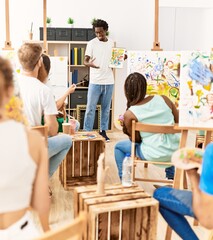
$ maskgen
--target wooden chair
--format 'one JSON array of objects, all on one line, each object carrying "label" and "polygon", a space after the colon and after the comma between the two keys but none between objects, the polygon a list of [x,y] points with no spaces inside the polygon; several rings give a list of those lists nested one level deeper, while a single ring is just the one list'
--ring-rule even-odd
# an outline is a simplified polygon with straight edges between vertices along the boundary
[{"label": "wooden chair", "polygon": [[[200,144],[204,144],[205,139],[205,135],[203,135],[197,134],[196,138],[196,142],[195,147],[199,147]],[[213,142],[213,135],[211,135],[211,142]]]},{"label": "wooden chair", "polygon": [[83,211],[79,213],[79,216],[74,219],[73,222],[61,227],[58,229],[51,230],[45,233],[40,238],[34,239],[37,240],[81,240],[86,233],[87,217],[87,216],[86,212],[83,212]]},{"label": "wooden chair", "polygon": [[44,125],[45,126],[41,125],[39,126],[31,127],[31,130],[39,131],[41,134],[45,139],[45,143],[47,144],[48,134],[48,126]]},{"label": "wooden chair", "polygon": [[[164,125],[152,124],[148,124],[137,122],[134,119],[132,122],[132,141],[131,154],[133,161],[133,181],[155,182],[166,183],[174,183],[174,181],[172,180],[159,179],[141,178],[135,176],[135,172],[137,164],[139,163],[143,163],[145,168],[149,167],[148,166],[148,164],[155,164],[164,166],[169,166],[173,165],[173,164],[169,162],[162,162],[150,161],[142,160],[136,157],[135,150],[135,135],[136,131],[140,131],[144,132],[155,133],[170,134],[181,133],[181,130],[175,130],[173,125]],[[147,159],[150,160],[152,159]]]}]

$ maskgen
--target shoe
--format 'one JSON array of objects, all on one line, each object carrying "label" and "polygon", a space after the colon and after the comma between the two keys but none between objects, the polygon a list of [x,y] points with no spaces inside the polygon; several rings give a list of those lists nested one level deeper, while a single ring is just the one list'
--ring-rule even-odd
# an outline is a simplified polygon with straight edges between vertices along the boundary
[{"label": "shoe", "polygon": [[103,130],[99,132],[100,135],[105,138],[106,142],[109,142],[110,140],[108,136],[107,137],[106,132],[107,131]]}]

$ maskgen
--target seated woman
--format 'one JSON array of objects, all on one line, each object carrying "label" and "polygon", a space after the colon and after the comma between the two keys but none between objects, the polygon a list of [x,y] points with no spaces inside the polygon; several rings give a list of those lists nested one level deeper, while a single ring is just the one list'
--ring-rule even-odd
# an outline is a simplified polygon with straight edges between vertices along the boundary
[{"label": "seated woman", "polygon": [[[147,83],[145,78],[142,74],[134,72],[130,74],[127,78],[125,82],[124,89],[127,100],[127,110],[124,115],[123,128],[123,132],[129,136],[130,140],[125,140],[118,142],[115,146],[115,157],[120,179],[122,176],[122,164],[126,153],[131,153],[131,142],[132,124],[132,120],[139,122],[154,124],[165,124],[172,125],[178,122],[178,112],[175,106],[168,97],[164,96],[155,95],[151,96],[146,96],[147,87]],[[163,134],[147,133],[139,132],[136,136],[137,143],[136,146],[136,153],[138,157],[144,160],[163,161],[167,162],[171,161],[171,156],[174,151],[178,149],[179,144],[180,136],[179,134]],[[166,168],[166,177],[169,179],[173,179],[174,175],[174,170],[173,166]]]},{"label": "seated woman", "polygon": [[48,224],[50,201],[48,191],[48,161],[47,150],[42,137],[37,132],[28,130],[23,124],[12,119],[8,119],[6,115],[5,106],[13,95],[13,71],[8,60],[6,60],[0,57],[0,140],[1,152],[0,165],[0,177],[1,175],[0,188],[0,239],[4,239],[13,240],[25,240],[33,239],[41,234],[33,221],[29,208],[31,207],[37,212],[44,231],[49,230],[49,222]]},{"label": "seated woman", "polygon": [[[38,79],[42,82],[48,85],[47,80],[51,66],[51,62],[49,56],[45,54],[42,54],[43,62],[43,63],[40,69],[39,70],[38,75]],[[72,84],[62,96],[57,100],[56,99],[56,104],[57,108],[59,111],[64,108],[64,103],[67,97],[75,91],[76,85],[74,84]],[[75,131],[78,131],[80,126],[80,124],[76,119],[74,120],[73,118],[75,126]]]}]

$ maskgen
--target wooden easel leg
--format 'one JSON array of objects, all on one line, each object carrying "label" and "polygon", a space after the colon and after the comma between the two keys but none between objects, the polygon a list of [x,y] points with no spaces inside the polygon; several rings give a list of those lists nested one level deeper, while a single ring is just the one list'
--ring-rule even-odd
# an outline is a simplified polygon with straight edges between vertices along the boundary
[{"label": "wooden easel leg", "polygon": [[165,237],[165,240],[171,240],[172,232],[172,230],[169,226],[168,224]]},{"label": "wooden easel leg", "polygon": [[183,174],[183,187],[184,189],[188,189],[187,179],[186,175],[186,171],[184,171]]}]

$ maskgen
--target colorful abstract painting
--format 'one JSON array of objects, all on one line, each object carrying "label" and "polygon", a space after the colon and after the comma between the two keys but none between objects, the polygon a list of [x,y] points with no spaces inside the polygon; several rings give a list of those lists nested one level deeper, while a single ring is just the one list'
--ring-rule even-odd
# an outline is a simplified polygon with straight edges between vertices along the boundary
[{"label": "colorful abstract painting", "polygon": [[147,94],[150,95],[154,94],[165,95],[169,97],[175,104],[178,108],[179,95],[180,77],[179,78],[180,72],[180,60],[181,56],[180,52],[164,51],[128,51],[128,57],[127,61],[128,67],[128,74],[135,72],[138,72],[142,74],[146,77],[148,86],[147,89]]},{"label": "colorful abstract painting", "polygon": [[213,127],[213,85],[212,87],[213,75],[212,71],[213,69],[213,54],[210,52],[205,52],[194,51],[190,52],[183,52],[181,55],[181,72],[180,77],[181,81],[180,86],[180,97],[179,108],[180,116],[179,125],[182,126],[205,127]]},{"label": "colorful abstract painting", "polygon": [[122,48],[112,48],[112,50],[110,62],[109,67],[114,68],[123,68],[124,57],[125,55],[126,50]]}]

